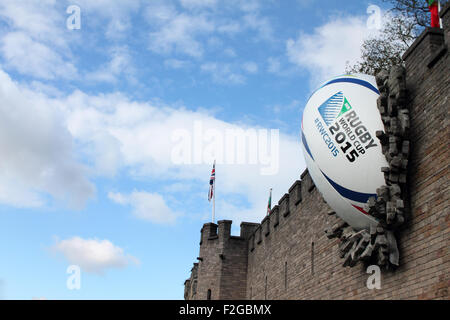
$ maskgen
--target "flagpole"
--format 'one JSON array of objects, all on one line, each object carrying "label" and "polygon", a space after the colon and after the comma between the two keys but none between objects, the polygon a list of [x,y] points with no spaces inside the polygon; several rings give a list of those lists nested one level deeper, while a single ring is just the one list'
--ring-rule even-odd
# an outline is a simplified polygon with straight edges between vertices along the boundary
[{"label": "flagpole", "polygon": [[213,189],[213,199],[212,214],[212,223],[214,223],[215,219],[215,184],[214,182]]},{"label": "flagpole", "polygon": [[[214,177],[213,188],[213,198],[212,215],[212,223],[215,223],[215,196],[216,192],[215,190],[216,180]],[[216,161],[214,159],[214,171],[215,169],[215,165]]]},{"label": "flagpole", "polygon": [[442,19],[440,17],[441,7],[440,0],[438,0],[438,7],[439,23],[439,27],[442,28],[443,28],[442,21]]}]

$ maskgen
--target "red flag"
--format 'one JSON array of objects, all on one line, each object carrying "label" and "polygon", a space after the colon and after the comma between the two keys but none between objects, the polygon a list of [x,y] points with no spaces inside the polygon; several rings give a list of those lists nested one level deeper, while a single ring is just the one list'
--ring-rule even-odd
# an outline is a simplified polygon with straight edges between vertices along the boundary
[{"label": "red flag", "polygon": [[429,6],[428,7],[431,14],[431,27],[436,28],[440,28],[439,18],[438,1],[434,0],[429,0],[428,3]]}]

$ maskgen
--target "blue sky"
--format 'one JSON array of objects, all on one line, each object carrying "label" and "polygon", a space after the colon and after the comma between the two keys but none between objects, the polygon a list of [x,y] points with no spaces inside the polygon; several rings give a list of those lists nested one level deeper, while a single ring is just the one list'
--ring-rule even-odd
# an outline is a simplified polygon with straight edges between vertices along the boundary
[{"label": "blue sky", "polygon": [[[226,154],[216,167],[216,219],[233,219],[233,233],[238,234],[240,221],[259,221],[264,217],[269,188],[273,188],[273,203],[277,202],[306,167],[299,146],[299,132],[302,109],[313,89],[327,78],[344,73],[346,63],[354,63],[359,57],[362,40],[377,31],[367,26],[369,4],[386,9],[381,2],[355,1],[256,0],[78,1],[6,1],[0,4],[0,299],[182,299],[184,282],[197,255],[201,226],[210,220],[211,206],[207,199],[212,160],[221,150]],[[222,145],[208,153],[208,144],[234,130],[265,133],[272,152],[265,163],[260,152],[255,162],[251,162],[252,142],[244,145],[245,159],[240,163],[226,160],[227,148]],[[82,269],[80,290],[69,290],[66,285],[68,265],[78,265]],[[80,7],[81,29],[67,29],[67,9],[71,4]],[[174,151],[187,146],[191,145],[183,162],[174,160]],[[263,173],[269,162],[273,171]],[[278,130],[276,136],[270,136],[270,130]],[[263,147],[258,139],[257,152]]]}]

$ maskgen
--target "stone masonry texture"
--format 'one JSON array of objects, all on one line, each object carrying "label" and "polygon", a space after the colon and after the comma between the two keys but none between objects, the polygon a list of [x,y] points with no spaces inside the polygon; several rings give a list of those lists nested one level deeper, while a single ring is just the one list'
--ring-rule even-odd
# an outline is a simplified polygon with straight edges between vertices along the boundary
[{"label": "stone masonry texture", "polygon": [[366,272],[367,266],[360,262],[353,268],[344,268],[338,254],[339,239],[327,239],[324,230],[336,223],[337,218],[329,214],[331,210],[315,187],[307,171],[297,180],[261,224],[253,223],[241,223],[241,236],[230,236],[231,221],[223,220],[217,224],[207,223],[202,227],[199,259],[193,266],[190,277],[185,283],[185,299],[207,299],[209,290],[213,299],[449,299],[450,269],[449,158],[449,80],[449,50],[450,10],[448,4],[440,11],[444,29],[427,28],[405,53],[406,81],[410,110],[410,129],[411,151],[408,167],[408,188],[410,208],[406,221],[397,234],[401,265],[395,270],[381,270],[381,289],[367,289],[366,282],[369,276]]}]

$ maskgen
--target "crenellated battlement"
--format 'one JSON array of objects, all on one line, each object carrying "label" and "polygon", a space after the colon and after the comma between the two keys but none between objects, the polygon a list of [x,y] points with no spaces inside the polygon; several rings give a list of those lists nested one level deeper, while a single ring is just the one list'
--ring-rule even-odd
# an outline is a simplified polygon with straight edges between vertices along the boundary
[{"label": "crenellated battlement", "polygon": [[278,231],[278,225],[285,223],[290,218],[291,212],[295,213],[298,212],[297,207],[301,205],[302,199],[314,190],[315,186],[307,170],[306,170],[300,175],[300,180],[296,180],[289,189],[288,192],[283,195],[278,202],[271,210],[270,214],[264,218],[249,237],[249,250],[251,253],[255,249],[255,245],[259,245],[263,242],[264,238],[268,237]]},{"label": "crenellated battlement", "polygon": [[254,234],[255,230],[260,224],[256,223],[248,222],[242,222],[240,226],[240,236],[232,236],[231,233],[232,220],[219,220],[217,224],[213,223],[205,223],[201,230],[201,236],[200,245],[206,244],[212,241],[216,240],[222,243],[226,243],[230,240],[239,240],[246,241]]}]

